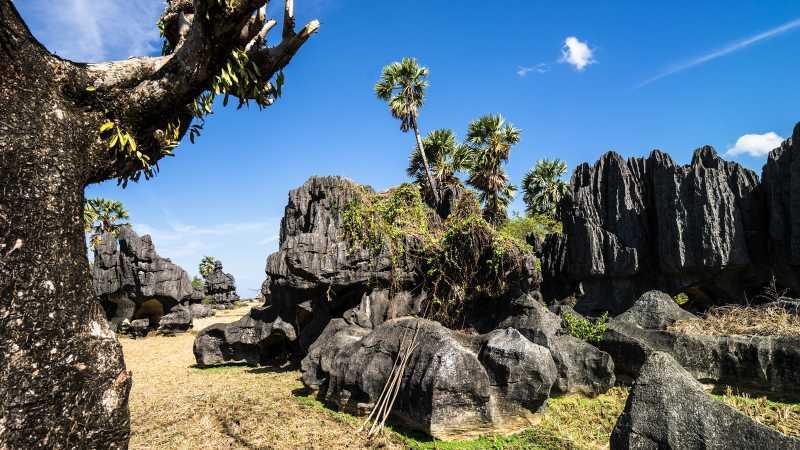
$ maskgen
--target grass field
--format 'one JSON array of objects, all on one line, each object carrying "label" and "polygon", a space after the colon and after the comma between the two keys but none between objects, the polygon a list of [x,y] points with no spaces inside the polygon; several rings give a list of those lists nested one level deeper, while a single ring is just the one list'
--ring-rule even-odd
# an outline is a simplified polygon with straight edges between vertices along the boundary
[{"label": "grass field", "polygon": [[[132,436],[130,445],[132,449],[347,449],[357,448],[468,449],[529,449],[533,450],[578,449],[607,449],[609,435],[625,404],[628,389],[617,387],[594,399],[568,397],[551,399],[535,427],[513,436],[489,436],[472,441],[450,442],[433,441],[424,436],[390,428],[380,439],[369,441],[356,431],[363,419],[333,411],[303,391],[298,371],[290,367],[272,368],[237,365],[203,369],[195,368],[192,346],[196,332],[212,323],[233,321],[245,314],[250,307],[218,312],[217,316],[195,321],[194,332],[174,337],[151,336],[136,340],[121,338],[127,365],[133,372],[134,383],[130,398]],[[795,404],[782,404],[728,392],[716,397],[765,424],[788,434],[798,435],[800,427],[800,407]]]}]

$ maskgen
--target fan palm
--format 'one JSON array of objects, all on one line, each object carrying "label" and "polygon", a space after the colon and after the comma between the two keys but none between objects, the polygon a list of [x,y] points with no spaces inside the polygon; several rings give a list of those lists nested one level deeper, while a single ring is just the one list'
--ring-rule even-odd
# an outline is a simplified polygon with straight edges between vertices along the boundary
[{"label": "fan palm", "polygon": [[211,256],[204,256],[201,261],[199,265],[199,271],[201,275],[205,278],[214,270],[216,262],[216,258]]},{"label": "fan palm", "polygon": [[[467,149],[458,143],[454,132],[449,129],[440,129],[430,132],[423,140],[423,144],[428,157],[429,169],[438,186],[459,184],[460,182],[455,173],[466,169],[468,153]],[[426,185],[427,172],[425,170],[425,163],[419,148],[415,148],[410,157],[407,172],[409,176],[415,178],[418,184]]]},{"label": "fan palm", "polygon": [[467,164],[469,168],[470,176],[466,182],[480,191],[479,198],[484,206],[484,216],[486,220],[495,225],[501,224],[507,217],[506,213],[508,205],[512,200],[516,189],[509,181],[503,165],[508,159],[512,147],[520,141],[521,131],[505,121],[501,115],[487,115],[473,121],[469,124],[466,140],[466,145],[469,151]]},{"label": "fan palm", "polygon": [[522,181],[523,199],[526,205],[526,211],[528,215],[539,214],[544,214],[555,216],[556,207],[562,198],[568,194],[568,184],[561,179],[566,174],[567,166],[564,161],[557,159],[551,160],[545,159],[537,162],[535,166],[526,174]]},{"label": "fan palm", "polygon": [[117,235],[121,227],[128,224],[125,220],[129,218],[129,214],[122,203],[118,201],[101,198],[95,198],[86,200],[84,207],[84,231],[92,234],[91,243],[94,248],[100,241],[100,237],[103,233],[110,232]]},{"label": "fan palm", "polygon": [[430,171],[428,160],[424,145],[419,132],[418,123],[419,111],[423,105],[425,90],[428,86],[426,78],[429,72],[427,68],[420,66],[414,58],[404,58],[399,62],[395,62],[384,67],[380,78],[374,88],[378,98],[387,102],[393,117],[399,119],[401,123],[400,127],[402,132],[414,131],[417,147],[423,162],[425,172],[436,202],[439,203],[439,195],[435,181]]}]

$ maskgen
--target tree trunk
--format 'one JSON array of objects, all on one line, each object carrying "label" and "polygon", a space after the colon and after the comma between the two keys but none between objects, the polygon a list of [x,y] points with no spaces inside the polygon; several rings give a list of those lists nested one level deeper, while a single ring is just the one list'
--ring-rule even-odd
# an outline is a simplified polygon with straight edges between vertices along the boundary
[{"label": "tree trunk", "polygon": [[426,173],[430,186],[432,190],[437,209],[441,202],[437,185],[431,173],[427,157],[419,131],[416,125],[413,127],[416,140],[417,146],[420,152],[424,165]]},{"label": "tree trunk", "polygon": [[95,132],[91,132],[82,111],[65,98],[64,66],[57,63],[38,43],[25,40],[26,29],[10,3],[0,0],[0,448],[17,449],[52,448],[126,448],[129,435],[128,395],[131,385],[130,373],[126,371],[119,342],[108,327],[103,310],[94,295],[90,278],[82,220],[85,187],[91,176],[87,163]]}]

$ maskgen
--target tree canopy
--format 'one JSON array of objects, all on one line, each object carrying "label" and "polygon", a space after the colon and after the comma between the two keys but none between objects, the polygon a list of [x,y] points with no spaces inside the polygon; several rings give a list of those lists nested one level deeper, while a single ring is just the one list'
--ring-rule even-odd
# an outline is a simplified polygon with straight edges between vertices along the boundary
[{"label": "tree canopy", "polygon": [[84,231],[91,234],[91,245],[94,246],[98,244],[101,235],[107,232],[117,235],[121,227],[128,224],[125,220],[129,219],[129,214],[122,203],[118,201],[101,198],[94,198],[92,199],[87,199],[84,205]]},{"label": "tree canopy", "polygon": [[566,163],[559,159],[544,159],[537,162],[533,169],[527,172],[522,181],[523,199],[526,205],[526,211],[528,215],[539,214],[544,214],[555,216],[557,205],[564,196],[568,195],[569,185],[561,178],[566,174],[567,168]]}]

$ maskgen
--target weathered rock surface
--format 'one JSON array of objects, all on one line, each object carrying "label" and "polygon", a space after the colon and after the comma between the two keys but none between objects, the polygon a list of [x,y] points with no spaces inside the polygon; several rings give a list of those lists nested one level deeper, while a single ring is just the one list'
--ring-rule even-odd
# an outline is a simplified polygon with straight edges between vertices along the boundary
[{"label": "weathered rock surface", "polygon": [[210,306],[198,303],[193,303],[189,305],[190,312],[193,318],[202,318],[214,316],[215,314],[214,310]]},{"label": "weathered rock surface", "polygon": [[134,338],[141,337],[145,337],[149,331],[150,327],[149,319],[140,319],[134,320],[129,323],[127,333],[131,335]]},{"label": "weathered rock surface", "polygon": [[368,411],[377,401],[391,372],[398,352],[409,345],[416,333],[416,346],[403,376],[399,393],[393,408],[393,417],[407,426],[428,433],[437,438],[448,439],[486,433],[490,431],[513,431],[530,426],[531,414],[539,410],[546,400],[557,377],[557,370],[548,350],[531,342],[514,329],[499,329],[481,336],[469,336],[448,329],[436,322],[420,319],[403,318],[386,321],[364,336],[362,327],[347,326],[339,319],[332,321],[325,333],[312,347],[309,358],[317,357],[319,371],[304,371],[304,381],[311,386],[319,385],[319,374],[324,373],[327,382],[325,400],[345,410],[361,413]]},{"label": "weathered rock surface", "polygon": [[233,308],[233,303],[239,299],[236,289],[234,277],[230,274],[224,272],[222,263],[219,261],[215,261],[214,269],[205,277],[204,289],[205,291],[205,296],[210,298],[213,307],[219,309],[228,309]]},{"label": "weathered rock surface", "polygon": [[162,316],[157,330],[159,334],[166,335],[172,335],[185,332],[192,328],[193,324],[192,320],[193,316],[192,311],[189,306],[183,305],[176,305],[169,313]]},{"label": "weathered rock surface", "polygon": [[655,352],[668,353],[695,378],[703,382],[743,387],[795,397],[800,394],[800,338],[773,336],[698,336],[669,331],[664,329],[676,320],[695,317],[675,304],[669,305],[666,294],[648,292],[639,299],[629,311],[609,321],[607,330],[599,347],[613,357],[617,375],[624,379],[635,379],[649,355]]},{"label": "weathered rock surface", "polygon": [[117,237],[109,233],[104,234],[96,247],[92,275],[95,292],[99,297],[114,330],[122,321],[147,318],[151,327],[157,328],[163,315],[182,302],[186,303],[191,302],[195,294],[187,273],[180,267],[169,260],[158,255],[149,235],[139,237],[130,227],[124,226]]},{"label": "weathered rock surface", "polygon": [[754,450],[771,449],[800,449],[800,440],[793,439],[756,422],[725,404],[715,400],[705,393],[702,386],[668,354],[657,352],[649,356],[629,395],[625,409],[613,430],[610,443],[613,450],[639,449],[750,449]]},{"label": "weathered rock surface", "polygon": [[[276,350],[275,341],[282,340],[281,351],[287,350],[298,356],[304,356],[332,318],[340,318],[350,309],[362,303],[362,299],[367,296],[361,314],[365,320],[377,323],[387,319],[418,313],[426,294],[420,291],[420,261],[404,253],[392,258],[387,248],[369,249],[350,245],[344,236],[342,212],[358,197],[373,190],[341,177],[312,177],[300,187],[291,191],[281,225],[279,250],[268,257],[266,267],[267,280],[262,288],[265,304],[263,312],[255,312],[241,321],[207,331],[216,337],[205,339],[205,330],[197,337],[204,343],[195,347],[199,355],[198,361],[221,363],[220,357],[251,360],[270,359],[274,354],[256,358],[251,352]],[[508,272],[509,290],[531,285],[533,278],[538,287],[539,275],[534,269],[533,258],[530,254],[528,264],[518,272]],[[240,341],[238,331],[224,332],[225,327],[260,331],[247,335],[246,343]],[[417,248],[421,243],[415,236],[405,236],[404,248]],[[268,323],[254,324],[262,320],[280,322],[277,328]],[[245,354],[236,356],[232,351],[246,348]],[[269,344],[261,345],[259,339],[267,340]],[[293,330],[290,334],[282,331],[288,327]],[[209,352],[209,357],[203,356],[202,352]],[[224,348],[212,348],[213,344]]]},{"label": "weathered rock surface", "polygon": [[583,295],[574,308],[579,312],[597,315],[605,311],[619,315],[642,293],[653,288],[674,293],[692,289],[693,297],[708,302],[744,300],[746,291],[763,285],[768,274],[766,248],[766,226],[761,188],[755,173],[735,163],[722,160],[710,146],[695,150],[691,165],[679,166],[665,153],[655,150],[646,158],[631,158],[626,162],[617,153],[607,152],[593,167],[586,164],[578,166],[572,178],[572,197],[560,205],[564,234],[546,239],[543,260],[546,294],[558,296],[560,286],[570,287],[561,296],[581,290]]}]

